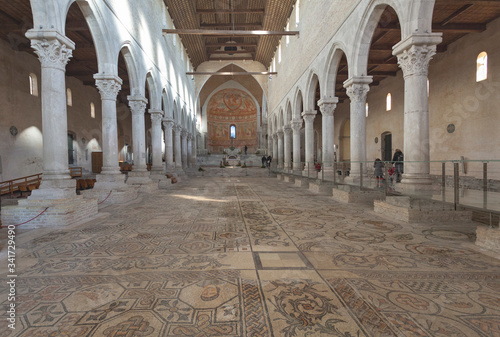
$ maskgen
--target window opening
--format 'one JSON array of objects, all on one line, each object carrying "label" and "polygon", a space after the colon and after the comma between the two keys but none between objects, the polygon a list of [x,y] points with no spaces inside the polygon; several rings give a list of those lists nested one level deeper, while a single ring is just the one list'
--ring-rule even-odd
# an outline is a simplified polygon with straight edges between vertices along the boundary
[{"label": "window opening", "polygon": [[476,80],[476,82],[482,81],[486,79],[487,79],[487,54],[486,52],[482,52],[478,55],[477,59]]}]

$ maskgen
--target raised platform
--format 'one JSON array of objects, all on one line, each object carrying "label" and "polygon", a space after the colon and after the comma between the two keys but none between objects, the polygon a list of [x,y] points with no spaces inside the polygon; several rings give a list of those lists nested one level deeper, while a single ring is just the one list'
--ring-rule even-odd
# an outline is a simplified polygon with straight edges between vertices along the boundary
[{"label": "raised platform", "polygon": [[294,181],[295,186],[300,187],[310,188],[309,187],[309,179],[304,177],[296,177]]},{"label": "raised platform", "polygon": [[483,226],[479,226],[476,231],[476,240],[475,244],[480,247],[488,250],[496,254],[496,258],[500,258],[500,228],[488,228]]},{"label": "raised platform", "polygon": [[359,186],[345,185],[338,185],[332,189],[332,198],[337,201],[345,203],[373,203],[374,200],[381,200],[385,199],[385,191],[381,190],[360,189]]},{"label": "raised platform", "polygon": [[439,222],[462,221],[471,221],[472,217],[472,211],[455,210],[454,205],[434,200],[415,199],[408,196],[388,196],[385,201],[375,200],[374,203],[374,211],[394,219],[409,223],[424,222]]},{"label": "raised platform", "polygon": [[334,186],[332,182],[323,181],[319,180],[311,180],[309,183],[309,190],[315,193],[319,193],[323,194],[332,195],[332,190]]},{"label": "raised platform", "polygon": [[58,228],[73,224],[90,218],[98,214],[98,203],[97,199],[87,199],[82,196],[76,196],[71,198],[63,199],[44,200],[40,199],[29,199],[19,200],[17,206],[6,206],[2,207],[1,219],[3,226],[16,225],[22,224],[22,229],[45,228]]}]

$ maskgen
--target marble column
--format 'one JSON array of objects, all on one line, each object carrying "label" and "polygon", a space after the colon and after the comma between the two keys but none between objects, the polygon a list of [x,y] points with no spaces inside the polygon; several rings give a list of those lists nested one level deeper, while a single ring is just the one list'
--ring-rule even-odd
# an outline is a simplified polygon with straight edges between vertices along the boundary
[{"label": "marble column", "polygon": [[366,100],[369,89],[369,85],[372,81],[372,76],[364,76],[362,77],[353,77],[344,82],[344,86],[350,99],[350,130],[351,152],[351,164],[349,180],[355,180],[360,178],[360,175],[366,173],[366,164],[364,164],[362,172],[360,172],[360,162],[366,163]]},{"label": "marble column", "polygon": [[268,125],[267,123],[263,121],[261,128],[262,129],[261,136],[260,147],[266,154],[268,147],[268,143],[266,140],[266,134],[268,134]]},{"label": "marble column", "polygon": [[277,132],[272,135],[272,146],[273,150],[272,161],[273,165],[276,166],[278,165],[279,158],[278,145],[278,136]]},{"label": "marble column", "polygon": [[273,136],[269,131],[267,139],[267,150],[268,156],[274,157],[273,148]]},{"label": "marble column", "polygon": [[278,151],[278,167],[279,169],[283,169],[284,165],[284,146],[283,142],[284,132],[281,130],[280,129],[277,133]]},{"label": "marble column", "polygon": [[[302,115],[305,125],[305,160],[306,164],[304,170],[307,171],[314,171],[314,129],[313,124],[318,111],[312,110],[310,111],[303,111]],[[309,170],[308,168],[309,165]]]},{"label": "marble column", "polygon": [[334,163],[334,112],[338,102],[337,96],[332,98],[328,98],[322,99],[318,101],[318,105],[322,114],[322,159],[323,163],[322,166],[324,171],[333,171]]},{"label": "marble column", "polygon": [[97,187],[102,184],[108,187],[109,183],[124,185],[125,177],[120,171],[119,163],[118,140],[116,101],[118,93],[121,89],[122,80],[119,77],[101,74],[95,74],[96,86],[101,94],[102,106],[102,139],[103,165],[101,173],[96,176],[97,183],[96,184]]},{"label": "marble column", "polygon": [[175,166],[174,167],[173,156],[173,139],[172,130],[174,126],[174,121],[171,119],[164,119],[163,124],[165,132],[165,157],[166,169],[167,171],[172,170]]},{"label": "marble column", "polygon": [[192,157],[193,138],[192,134],[188,134],[187,137],[187,165],[189,168],[193,167],[193,155]]},{"label": "marble column", "polygon": [[292,130],[290,126],[291,125],[285,125],[283,129],[284,131],[284,168],[287,170],[291,169],[291,159],[292,143],[291,145],[292,139]]},{"label": "marble column", "polygon": [[302,170],[301,161],[301,135],[302,123],[303,125],[302,119],[293,119],[291,123],[291,127],[293,132],[293,167],[294,173],[297,173]]},{"label": "marble column", "polygon": [[162,156],[161,141],[162,143],[162,131],[161,122],[162,124],[163,110],[158,110],[151,109],[149,110],[151,121],[151,130],[152,152],[152,162],[151,173],[161,175],[163,171]]},{"label": "marble column", "polygon": [[70,39],[54,31],[48,32],[29,30],[26,34],[27,38],[31,40],[31,46],[38,56],[41,63],[41,97],[43,144],[43,177],[40,188],[32,192],[30,199],[64,199],[76,196],[75,183],[69,175],[68,160],[67,117],[65,73],[66,65],[71,57],[75,45]]},{"label": "marble column", "polygon": [[182,128],[179,124],[174,127],[174,146],[175,164],[175,168],[178,169],[182,169],[182,164],[181,143],[181,136]]},{"label": "marble column", "polygon": [[133,172],[147,172],[146,157],[145,125],[145,112],[147,101],[146,97],[138,96],[128,96],[129,104],[132,114],[132,127],[133,149]]},{"label": "marble column", "polygon": [[411,36],[394,46],[393,50],[393,54],[397,56],[399,65],[403,72],[405,90],[404,95],[404,160],[408,161],[404,166],[404,171],[402,183],[406,184],[421,185],[428,185],[433,184],[430,175],[430,149],[429,126],[429,112],[427,90],[427,79],[429,63],[436,52],[436,45],[441,42],[441,33],[435,34],[416,34]]},{"label": "marble column", "polygon": [[181,132],[181,156],[182,168],[184,169],[188,168],[187,157],[187,136],[188,134],[186,130],[184,128]]}]

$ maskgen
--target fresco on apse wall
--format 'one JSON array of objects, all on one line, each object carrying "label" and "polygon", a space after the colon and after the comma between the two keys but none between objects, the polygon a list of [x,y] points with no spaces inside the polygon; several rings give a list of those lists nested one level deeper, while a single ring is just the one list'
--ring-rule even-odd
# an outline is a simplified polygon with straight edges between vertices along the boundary
[{"label": "fresco on apse wall", "polygon": [[208,149],[213,152],[217,152],[222,148],[227,148],[231,146],[230,129],[231,125],[235,125],[236,129],[236,136],[233,142],[233,146],[243,148],[246,144],[250,151],[257,149],[257,108],[252,97],[242,90],[236,89],[225,89],[218,92],[211,97],[207,107],[208,139]]}]

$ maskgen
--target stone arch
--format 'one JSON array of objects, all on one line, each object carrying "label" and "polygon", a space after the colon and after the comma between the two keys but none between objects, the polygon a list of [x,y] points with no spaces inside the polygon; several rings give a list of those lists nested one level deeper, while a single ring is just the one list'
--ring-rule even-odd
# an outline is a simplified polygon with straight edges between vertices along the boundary
[{"label": "stone arch", "polygon": [[61,6],[61,4],[54,0],[30,0],[31,7],[33,16],[33,27],[36,27],[36,30],[55,30],[64,35],[65,29],[65,21],[67,12],[71,4],[75,0],[66,0],[66,4]]},{"label": "stone arch", "polygon": [[292,118],[292,107],[291,103],[289,99],[287,99],[285,106],[285,113],[284,124],[286,125],[290,125]]},{"label": "stone arch", "polygon": [[283,113],[283,107],[280,107],[279,112],[277,118],[277,131],[281,128],[282,128],[284,124],[283,125],[284,120]]},{"label": "stone arch", "polygon": [[[346,49],[341,42],[333,45],[329,55],[326,67],[326,75],[324,87],[324,97],[331,98],[335,97],[335,88],[338,70],[339,70],[339,65],[343,55],[347,55],[345,52]],[[347,67],[349,70],[349,59],[347,59],[348,64]]]},{"label": "stone arch", "polygon": [[[316,72],[311,71],[308,81],[304,107],[305,110],[314,110],[316,105],[315,98],[316,87],[321,84],[320,83],[319,78]],[[321,91],[321,86],[320,89]]]},{"label": "stone arch", "polygon": [[125,61],[126,66],[130,84],[130,95],[139,95],[144,91],[139,88],[143,87],[139,84],[137,68],[136,58],[131,50],[129,42],[125,42],[122,46],[120,50],[122,54]]},{"label": "stone arch", "polygon": [[161,96],[159,90],[160,86],[157,84],[157,80],[155,78],[153,71],[149,70],[146,76],[146,83],[147,83],[150,96],[149,98],[150,108],[153,109],[161,109]]},{"label": "stone arch", "polygon": [[300,88],[297,88],[297,90],[295,96],[294,108],[293,112],[293,116],[292,118],[296,119],[301,118],[301,113],[302,113],[304,109],[303,104],[303,97],[302,92]]},{"label": "stone arch", "polygon": [[[368,58],[373,34],[379,23],[383,25],[383,20],[382,15],[388,5],[393,8],[397,16],[400,23],[405,22],[402,18],[405,19],[405,6],[402,5],[400,1],[392,0],[373,0],[364,13],[360,22],[360,27],[354,39],[353,59],[349,68],[349,77],[358,76],[366,76],[367,74]],[[403,30],[408,28],[401,27],[402,38],[410,33]]]},{"label": "stone arch", "polygon": [[163,88],[162,95],[162,100],[163,106],[164,116],[168,118],[173,118],[173,104],[172,104],[168,90],[165,88]]}]

